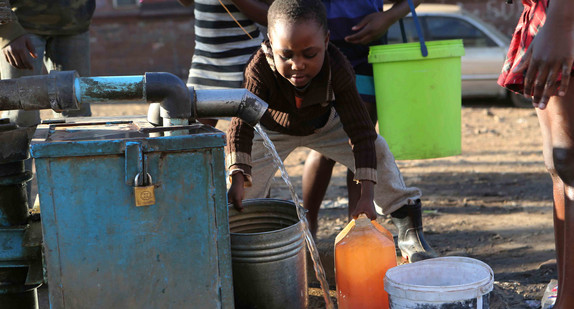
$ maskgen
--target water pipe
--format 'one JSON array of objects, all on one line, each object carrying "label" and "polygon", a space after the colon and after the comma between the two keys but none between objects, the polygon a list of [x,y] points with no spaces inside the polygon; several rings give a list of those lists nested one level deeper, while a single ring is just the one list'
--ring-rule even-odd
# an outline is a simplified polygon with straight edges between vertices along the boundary
[{"label": "water pipe", "polygon": [[[268,107],[267,103],[246,89],[232,89],[194,90],[193,87],[189,87],[189,92],[195,94],[194,115],[193,119],[201,118],[224,117],[238,117],[253,126],[257,124],[267,109]],[[147,119],[151,123],[157,126],[165,125],[165,114],[160,104],[153,103],[149,106]]]},{"label": "water pipe", "polygon": [[0,110],[32,110],[51,109],[57,112],[61,112],[65,110],[79,110],[80,107],[74,97],[74,81],[78,76],[75,71],[70,71],[62,72],[52,71],[49,75],[30,76],[22,77],[15,79],[0,80]]},{"label": "water pipe", "polygon": [[238,117],[253,126],[258,123],[268,107],[267,103],[246,89],[230,89],[226,90],[195,90],[196,100],[196,113],[199,118],[222,117],[229,117],[233,116]]},{"label": "water pipe", "polygon": [[246,89],[214,90],[195,90],[191,87],[187,87],[183,81],[173,74],[167,73],[145,73],[145,75],[135,76],[78,77],[75,71],[51,71],[49,75],[32,76],[6,80],[0,80],[0,110],[22,109],[29,110],[51,109],[57,112],[61,112],[65,110],[78,110],[82,104],[91,103],[159,103],[160,108],[155,105],[150,107],[149,117],[151,122],[157,125],[184,125],[198,118],[223,117],[238,116],[253,126],[257,123],[267,108],[267,104]]},{"label": "water pipe", "polygon": [[162,108],[162,117],[170,120],[164,124],[165,126],[188,124],[189,119],[193,117],[192,110],[192,97],[187,87],[179,77],[169,73],[146,73],[142,76],[124,76],[102,77],[80,77],[75,79],[74,83],[75,95],[76,99],[80,104],[102,102],[107,102],[112,103],[116,102],[147,103],[160,102],[159,104]]}]

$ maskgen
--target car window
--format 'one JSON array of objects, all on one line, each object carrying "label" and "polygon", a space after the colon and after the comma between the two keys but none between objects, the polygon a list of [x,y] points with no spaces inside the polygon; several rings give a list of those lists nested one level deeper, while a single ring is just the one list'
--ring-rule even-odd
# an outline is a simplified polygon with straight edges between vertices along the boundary
[{"label": "car window", "polygon": [[[495,42],[491,39],[482,31],[466,21],[452,17],[426,16],[424,17],[419,17],[424,31],[424,37],[426,41],[439,40],[462,39],[465,47],[490,47],[497,46]],[[404,20],[406,38],[406,42],[418,42],[418,37],[413,19],[407,16]],[[399,23],[397,22],[390,27],[388,33],[388,44],[404,43]]]},{"label": "car window", "polygon": [[[416,30],[414,23],[412,18],[403,18],[406,37],[406,42],[418,42],[419,39]],[[403,37],[402,37],[400,28],[400,24],[397,22],[390,27],[387,34],[388,43],[391,44],[404,43]]]},{"label": "car window", "polygon": [[429,34],[430,40],[439,40],[462,39],[465,47],[491,47],[496,46],[496,43],[491,39],[482,31],[468,22],[457,18],[449,17],[427,16],[425,19],[426,28]]}]

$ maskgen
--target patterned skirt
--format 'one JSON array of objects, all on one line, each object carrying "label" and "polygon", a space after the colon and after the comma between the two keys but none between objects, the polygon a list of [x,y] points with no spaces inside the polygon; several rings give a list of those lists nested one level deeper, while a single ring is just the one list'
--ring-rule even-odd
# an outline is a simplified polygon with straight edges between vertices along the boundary
[{"label": "patterned skirt", "polygon": [[524,5],[524,9],[512,38],[508,52],[507,57],[498,80],[499,85],[516,92],[522,92],[524,83],[524,72],[511,72],[520,62],[526,50],[530,45],[533,39],[545,22],[549,0],[522,0]]}]

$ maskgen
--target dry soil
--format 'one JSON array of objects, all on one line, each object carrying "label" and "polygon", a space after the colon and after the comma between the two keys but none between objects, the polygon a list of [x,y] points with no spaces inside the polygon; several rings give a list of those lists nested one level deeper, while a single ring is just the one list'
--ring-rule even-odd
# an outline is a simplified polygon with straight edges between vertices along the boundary
[{"label": "dry soil", "polygon": [[[556,276],[552,222],[551,182],[543,165],[539,127],[534,110],[508,107],[498,102],[465,102],[462,109],[462,154],[445,158],[397,161],[407,183],[421,188],[423,192],[423,217],[427,239],[442,256],[465,256],[482,260],[493,268],[495,275],[495,286],[491,298],[491,308],[536,308],[548,282]],[[330,243],[347,222],[345,175],[345,169],[337,165],[320,214],[319,242]],[[127,115],[145,114],[147,105],[93,105],[94,116]],[[307,149],[298,149],[285,162],[290,177],[300,192],[302,168],[307,154]],[[277,176],[272,185],[271,195],[275,198],[291,199],[285,184]],[[311,289],[310,308],[320,308],[324,305],[319,289]],[[387,218],[379,217],[379,221],[392,232],[397,232]],[[217,127],[224,130],[228,122],[222,121]]]}]

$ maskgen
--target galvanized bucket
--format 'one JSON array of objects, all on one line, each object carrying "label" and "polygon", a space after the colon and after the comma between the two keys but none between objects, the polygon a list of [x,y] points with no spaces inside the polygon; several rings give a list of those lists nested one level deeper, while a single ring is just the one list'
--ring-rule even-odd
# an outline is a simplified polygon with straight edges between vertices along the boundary
[{"label": "galvanized bucket", "polygon": [[243,201],[244,210],[240,213],[230,206],[229,211],[229,216],[234,294],[236,308],[264,308],[268,309],[279,308],[285,309],[292,308],[306,308],[308,304],[305,245],[302,225],[297,215],[296,206],[290,201],[274,199],[253,199]]}]

